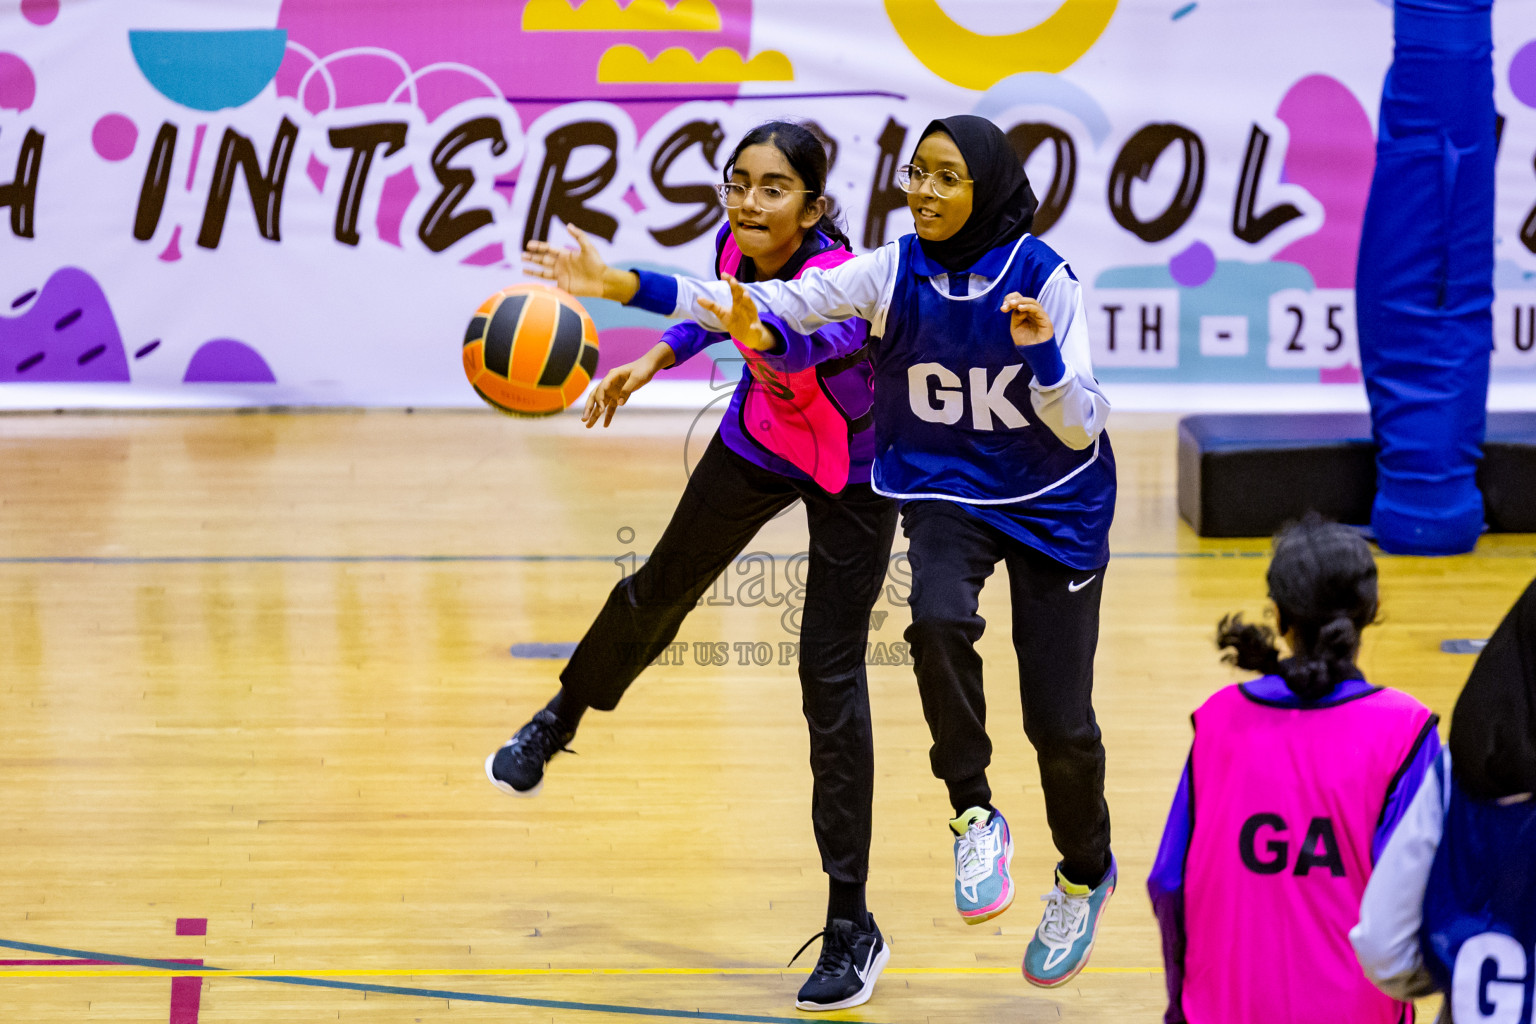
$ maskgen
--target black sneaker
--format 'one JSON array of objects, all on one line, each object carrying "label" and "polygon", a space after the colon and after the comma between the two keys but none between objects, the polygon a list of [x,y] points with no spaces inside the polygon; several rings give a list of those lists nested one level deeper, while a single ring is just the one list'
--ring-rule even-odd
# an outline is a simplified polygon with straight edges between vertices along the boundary
[{"label": "black sneaker", "polygon": [[813,972],[798,992],[796,1009],[818,1011],[837,1010],[861,1005],[869,1000],[879,976],[890,957],[890,950],[870,915],[867,931],[847,919],[833,919],[822,933],[814,936],[795,955],[796,959],[818,936],[824,939],[821,953]]},{"label": "black sneaker", "polygon": [[533,797],[542,789],[545,764],[559,751],[571,752],[566,745],[574,738],[574,732],[564,730],[554,713],[546,708],[540,711],[505,744],[485,759],[485,771],[489,780],[500,789],[515,796]]}]

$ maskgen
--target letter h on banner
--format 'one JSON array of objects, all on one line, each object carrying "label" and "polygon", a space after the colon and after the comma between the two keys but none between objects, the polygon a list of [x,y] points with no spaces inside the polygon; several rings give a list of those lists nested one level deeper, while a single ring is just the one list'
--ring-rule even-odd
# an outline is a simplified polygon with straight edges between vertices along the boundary
[{"label": "letter h on banner", "polygon": [[1180,312],[1179,291],[1174,288],[1106,288],[1088,291],[1085,295],[1085,310],[1087,314],[1092,357],[1095,367],[1175,369],[1179,366],[1180,331]]}]

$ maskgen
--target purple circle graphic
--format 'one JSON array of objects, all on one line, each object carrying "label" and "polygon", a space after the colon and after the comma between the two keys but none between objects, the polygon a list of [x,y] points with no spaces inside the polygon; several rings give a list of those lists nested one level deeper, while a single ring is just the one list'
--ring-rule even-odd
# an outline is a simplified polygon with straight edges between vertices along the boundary
[{"label": "purple circle graphic", "polygon": [[0,109],[10,109],[22,112],[32,106],[36,93],[36,81],[32,71],[25,61],[14,53],[0,52]]},{"label": "purple circle graphic", "polygon": [[60,0],[21,0],[21,10],[23,15],[29,22],[40,26],[50,24],[57,16],[60,9]]},{"label": "purple circle graphic", "polygon": [[1536,41],[1531,41],[1524,45],[1514,56],[1509,67],[1508,78],[1511,91],[1517,100],[1529,107],[1536,108]]},{"label": "purple circle graphic", "polygon": [[1202,285],[1211,278],[1216,268],[1216,259],[1212,250],[1205,243],[1197,241],[1169,261],[1169,270],[1175,282],[1184,287],[1196,287]]},{"label": "purple circle graphic", "polygon": [[116,162],[124,159],[131,155],[136,144],[138,132],[132,120],[123,114],[113,113],[104,116],[97,121],[93,129],[91,138],[94,149],[103,159]]}]

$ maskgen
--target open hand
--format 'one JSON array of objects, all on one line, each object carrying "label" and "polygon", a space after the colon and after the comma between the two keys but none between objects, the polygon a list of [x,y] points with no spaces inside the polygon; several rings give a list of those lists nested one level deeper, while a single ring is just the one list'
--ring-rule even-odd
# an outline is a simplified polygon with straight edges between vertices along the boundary
[{"label": "open hand", "polygon": [[726,331],[735,339],[754,351],[768,351],[776,345],[776,337],[762,323],[755,303],[740,283],[732,275],[724,275],[723,280],[729,285],[732,296],[732,305],[729,310],[719,306],[710,300],[701,298],[698,304],[721,321]]},{"label": "open hand", "polygon": [[577,243],[579,249],[573,250],[555,246],[548,242],[535,240],[528,243],[522,255],[524,270],[530,276],[553,282],[560,288],[576,296],[603,296],[605,275],[608,267],[585,232],[573,225],[565,225],[567,231]]},{"label": "open hand", "polygon": [[582,416],[585,426],[590,429],[595,426],[601,416],[605,428],[611,423],[617,408],[626,403],[630,395],[652,379],[657,369],[648,359],[643,358],[615,368],[607,373],[603,379],[589,391]]},{"label": "open hand", "polygon": [[1043,343],[1054,338],[1054,328],[1048,316],[1037,299],[1026,297],[1018,292],[1011,292],[1005,298],[1000,311],[1011,313],[1010,332],[1015,346],[1025,346]]}]

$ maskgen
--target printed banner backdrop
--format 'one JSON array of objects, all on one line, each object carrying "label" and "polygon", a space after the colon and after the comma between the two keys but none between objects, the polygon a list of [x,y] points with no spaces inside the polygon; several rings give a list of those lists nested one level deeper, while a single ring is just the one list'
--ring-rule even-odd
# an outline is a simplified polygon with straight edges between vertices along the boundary
[{"label": "printed banner backdrop", "polygon": [[[1283,394],[1296,405],[1363,404],[1353,306],[1357,246],[1372,170],[1377,101],[1393,47],[1388,0],[883,0],[442,0],[8,0],[0,19],[0,407],[244,405],[477,406],[458,352],[470,314],[487,295],[522,278],[515,256],[529,238],[565,239],[562,221],[599,235],[612,262],[705,274],[722,214],[709,187],[738,137],[764,118],[788,116],[814,121],[836,145],[830,187],[856,244],[867,250],[912,229],[893,174],[930,118],[963,111],[987,115],[1009,133],[1042,200],[1036,231],[1070,261],[1086,288],[1096,370],[1112,396]],[[1504,0],[1495,6],[1497,104],[1500,114],[1494,379],[1507,395],[1536,395],[1536,8]],[[699,406],[738,375],[729,346],[716,346],[646,389],[652,400]],[[660,318],[591,300],[605,370],[646,351],[664,326]]]}]

